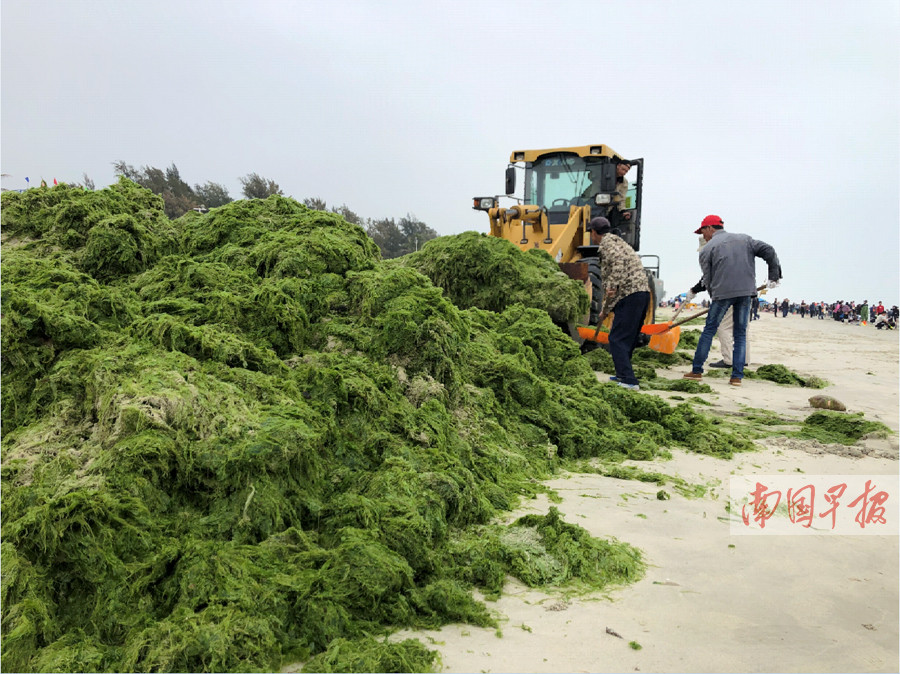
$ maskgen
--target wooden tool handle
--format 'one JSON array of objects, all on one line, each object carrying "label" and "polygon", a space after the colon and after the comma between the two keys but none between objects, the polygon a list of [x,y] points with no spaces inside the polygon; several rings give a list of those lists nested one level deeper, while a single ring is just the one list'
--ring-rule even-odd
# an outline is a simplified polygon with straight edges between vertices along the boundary
[{"label": "wooden tool handle", "polygon": [[675,327],[679,326],[696,318],[704,315],[709,312],[710,308],[707,308],[698,313],[695,314],[681,320],[672,324],[668,329],[671,329]]},{"label": "wooden tool handle", "polygon": [[[700,312],[682,320],[674,323],[668,328],[670,329],[679,326],[696,318],[706,314],[709,312],[710,308],[708,308]],[[756,289],[758,292],[764,289],[768,286],[764,284]]]}]

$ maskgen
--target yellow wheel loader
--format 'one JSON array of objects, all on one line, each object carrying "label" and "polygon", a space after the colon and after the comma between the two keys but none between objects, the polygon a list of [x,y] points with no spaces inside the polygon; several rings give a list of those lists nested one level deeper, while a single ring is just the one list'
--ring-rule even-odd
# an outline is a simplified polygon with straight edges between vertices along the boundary
[{"label": "yellow wheel loader", "polygon": [[[522,249],[539,248],[547,251],[567,275],[582,282],[592,299],[590,315],[583,318],[585,323],[595,326],[603,295],[597,247],[592,245],[585,227],[591,218],[600,215],[609,218],[614,232],[638,251],[640,247],[643,159],[626,159],[604,144],[537,150],[517,150],[512,152],[506,174],[504,197],[515,201],[514,205],[504,207],[499,204],[500,196],[474,198],[473,209],[488,212],[491,235],[507,239]],[[662,282],[659,278],[659,256],[641,255],[650,283],[651,299],[644,323],[653,323],[657,304],[664,295]],[[515,196],[518,171],[523,172],[523,196]],[[562,326],[581,344],[575,325]],[[618,164],[630,164],[631,168],[624,176],[617,172]],[[611,324],[612,314],[605,323]]]}]

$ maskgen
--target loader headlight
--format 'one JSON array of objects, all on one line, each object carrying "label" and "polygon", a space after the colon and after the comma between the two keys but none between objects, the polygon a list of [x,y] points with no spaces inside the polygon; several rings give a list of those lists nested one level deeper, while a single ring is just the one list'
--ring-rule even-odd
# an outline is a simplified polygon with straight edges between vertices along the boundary
[{"label": "loader headlight", "polygon": [[491,197],[475,197],[473,200],[473,209],[478,210],[489,210],[497,205],[495,198]]},{"label": "loader headlight", "polygon": [[598,194],[595,198],[595,203],[598,205],[608,205],[611,201],[611,195],[607,194]]}]

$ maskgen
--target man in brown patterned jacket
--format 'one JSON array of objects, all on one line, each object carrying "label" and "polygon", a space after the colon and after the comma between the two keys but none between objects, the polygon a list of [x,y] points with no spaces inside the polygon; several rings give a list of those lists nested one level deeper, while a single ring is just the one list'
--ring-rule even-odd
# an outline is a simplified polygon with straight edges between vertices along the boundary
[{"label": "man in brown patterned jacket", "polygon": [[639,383],[635,376],[631,362],[631,356],[638,343],[640,332],[650,299],[650,291],[647,276],[639,256],[624,240],[610,232],[611,228],[608,219],[595,216],[588,225],[592,244],[599,247],[598,251],[602,286],[604,293],[598,325],[602,323],[610,312],[615,312],[609,335],[609,349],[615,366],[616,376],[611,379],[623,387],[635,390],[639,389]]}]

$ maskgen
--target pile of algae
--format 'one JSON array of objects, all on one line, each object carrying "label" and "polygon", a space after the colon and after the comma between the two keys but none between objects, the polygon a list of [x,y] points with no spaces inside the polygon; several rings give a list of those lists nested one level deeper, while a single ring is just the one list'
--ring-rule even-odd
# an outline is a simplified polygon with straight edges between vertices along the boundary
[{"label": "pile of algae", "polygon": [[510,241],[476,232],[466,232],[456,236],[439,238],[431,241],[421,250],[398,259],[396,263],[417,270],[429,278],[433,284],[443,289],[446,297],[459,307],[473,307],[500,312],[515,304],[545,310],[558,325],[578,321],[589,311],[589,299],[581,283],[568,277],[543,249],[531,249],[524,253]]},{"label": "pile of algae", "polygon": [[862,413],[850,414],[824,410],[820,410],[808,416],[803,422],[799,435],[803,437],[815,439],[825,443],[837,443],[845,445],[851,445],[868,436],[875,437],[887,437],[892,434],[891,430],[881,422],[870,421],[865,419]]},{"label": "pile of algae", "polygon": [[239,202],[169,222],[161,199],[123,179],[108,189],[92,192],[62,186],[2,195],[2,305],[2,654],[5,669],[21,671],[258,671],[308,659],[307,668],[340,671],[425,671],[435,666],[435,653],[415,645],[387,643],[382,636],[402,625],[431,627],[458,621],[493,624],[488,608],[471,597],[473,586],[497,594],[507,573],[533,584],[580,582],[594,588],[635,579],[643,568],[639,553],[625,544],[594,540],[553,511],[503,528],[491,522],[542,486],[538,483],[567,458],[651,458],[664,444],[688,444],[699,451],[722,452],[722,439],[709,427],[694,438],[697,414],[599,382],[575,345],[542,310],[513,303],[499,311],[455,304],[425,276],[406,265],[387,265],[361,227],[282,197]]},{"label": "pile of algae", "polygon": [[816,376],[800,376],[795,372],[780,364],[768,364],[759,367],[755,372],[755,377],[772,381],[779,384],[790,385],[794,385],[809,388],[815,388],[819,389],[828,386],[827,382]]}]

